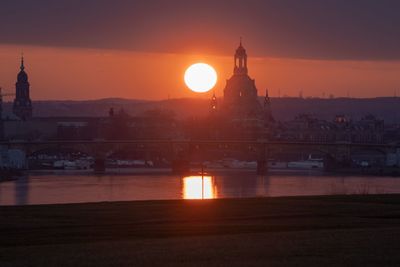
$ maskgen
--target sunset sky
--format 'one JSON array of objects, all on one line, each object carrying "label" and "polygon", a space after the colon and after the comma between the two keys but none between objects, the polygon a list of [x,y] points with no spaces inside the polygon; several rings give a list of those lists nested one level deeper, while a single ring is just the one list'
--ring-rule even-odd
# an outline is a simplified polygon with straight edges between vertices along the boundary
[{"label": "sunset sky", "polygon": [[14,85],[19,66],[20,54],[24,51],[26,67],[31,85],[31,96],[33,100],[50,99],[92,99],[114,97],[149,99],[159,99],[185,97],[209,97],[210,93],[199,95],[189,91],[184,85],[183,76],[184,70],[194,62],[205,62],[215,67],[219,75],[216,91],[217,95],[221,95],[226,80],[232,73],[234,52],[241,36],[249,57],[249,75],[255,79],[260,95],[268,88],[272,96],[284,95],[297,96],[301,90],[304,96],[337,96],[368,97],[400,95],[400,3],[394,0],[372,1],[320,0],[281,0],[271,1],[241,0],[219,1],[204,0],[200,1],[178,0],[117,1],[93,0],[24,1],[2,0],[0,4],[0,85],[7,91],[14,91]]}]

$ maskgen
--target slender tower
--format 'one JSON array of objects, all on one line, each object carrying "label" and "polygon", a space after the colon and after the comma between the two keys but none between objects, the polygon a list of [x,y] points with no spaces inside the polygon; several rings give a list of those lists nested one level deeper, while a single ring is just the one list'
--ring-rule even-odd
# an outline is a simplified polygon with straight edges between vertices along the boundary
[{"label": "slender tower", "polygon": [[16,92],[14,101],[13,106],[13,113],[17,116],[23,120],[31,119],[32,115],[32,104],[29,93],[30,87],[28,80],[28,76],[25,70],[24,63],[24,59],[22,55],[21,60],[20,71],[17,76],[16,88]]},{"label": "slender tower", "polygon": [[265,90],[264,107],[264,112],[265,116],[264,118],[266,122],[270,122],[274,121],[274,119],[272,115],[271,102],[268,91],[268,89]]},{"label": "slender tower", "polygon": [[217,98],[215,94],[215,90],[213,93],[212,99],[211,97],[210,113],[214,114],[215,113],[217,112]]}]

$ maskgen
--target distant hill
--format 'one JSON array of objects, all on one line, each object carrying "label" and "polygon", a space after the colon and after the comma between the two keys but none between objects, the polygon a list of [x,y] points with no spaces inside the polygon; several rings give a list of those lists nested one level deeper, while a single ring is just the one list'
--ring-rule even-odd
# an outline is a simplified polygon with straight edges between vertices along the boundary
[{"label": "distant hill", "polygon": [[[208,114],[210,101],[206,99],[194,99],[188,98],[164,100],[160,101],[137,100],[113,98],[93,100],[81,101],[36,101],[33,103],[34,109],[34,116],[46,117],[51,116],[107,116],[110,108],[113,107],[116,111],[122,108],[128,113],[132,115],[139,115],[148,110],[157,109],[173,110],[178,118],[183,118],[193,116],[203,116]],[[377,117],[382,118],[389,123],[400,123],[400,97],[391,97],[369,98],[362,99],[354,98],[337,98],[333,99],[305,98],[307,99],[282,97],[282,98],[271,98],[273,116],[278,120],[289,120],[301,113],[305,113],[312,114],[319,118],[330,120],[337,114],[344,114],[354,119],[358,119],[368,114],[372,114]],[[12,104],[8,101],[3,107],[5,112],[11,112]]]},{"label": "distant hill", "polygon": [[336,98],[332,99],[310,98],[305,99],[297,98],[275,98],[271,100],[274,117],[280,120],[287,120],[293,118],[296,114],[303,113],[307,113],[312,114],[319,118],[329,120],[338,114],[343,114],[355,119],[359,119],[364,116],[370,114],[383,119],[389,123],[400,123],[400,97],[381,97],[377,98]]}]

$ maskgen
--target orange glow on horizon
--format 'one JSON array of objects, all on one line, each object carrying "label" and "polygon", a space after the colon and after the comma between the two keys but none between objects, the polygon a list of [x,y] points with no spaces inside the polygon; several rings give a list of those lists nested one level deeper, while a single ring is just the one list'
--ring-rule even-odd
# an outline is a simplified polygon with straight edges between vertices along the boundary
[{"label": "orange glow on horizon", "polygon": [[[211,93],[198,94],[187,89],[181,75],[192,62],[207,62],[214,67],[219,75],[219,79],[214,87],[217,97],[222,96],[226,80],[233,74],[233,52],[236,46],[232,44],[232,56],[198,55],[135,52],[110,50],[67,48],[59,48],[26,46],[0,45],[0,86],[4,87],[4,92],[14,92],[16,76],[19,70],[20,52],[24,51],[26,68],[31,86],[31,96],[33,100],[41,100],[54,99],[61,100],[68,99],[75,100],[108,98],[113,97],[158,100],[170,98],[196,97],[211,98]],[[304,96],[320,97],[323,95],[346,96],[348,92],[353,97],[393,96],[394,90],[400,86],[400,61],[354,61],[316,60],[280,58],[253,57],[249,49],[249,74],[254,80],[261,96],[267,87],[271,96],[298,96],[301,90]]]},{"label": "orange glow on horizon", "polygon": [[209,176],[204,176],[202,179],[202,176],[190,176],[188,177],[184,177],[183,180],[183,191],[182,193],[183,199],[210,199],[217,198],[217,190],[215,184],[214,186],[214,181],[213,177]]}]

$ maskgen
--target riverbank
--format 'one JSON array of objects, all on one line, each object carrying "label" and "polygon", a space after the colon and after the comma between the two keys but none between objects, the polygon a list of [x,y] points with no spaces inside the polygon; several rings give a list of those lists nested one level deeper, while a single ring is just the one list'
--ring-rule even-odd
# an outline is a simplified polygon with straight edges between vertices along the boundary
[{"label": "riverbank", "polygon": [[[107,168],[104,172],[100,173],[94,173],[93,169],[81,170],[32,170],[26,171],[26,174],[52,174],[61,175],[65,174],[90,175],[134,175],[176,175],[168,168]],[[332,174],[330,173],[326,173],[322,170],[308,169],[271,169],[268,174],[275,174],[290,175],[294,174],[305,175],[311,175]],[[237,169],[231,168],[208,168],[203,170],[205,175],[227,174],[238,173],[245,173],[256,174],[256,170],[248,168]],[[202,170],[201,168],[193,168],[185,175],[197,175],[201,174]]]},{"label": "riverbank", "polygon": [[[267,175],[273,174],[288,175],[294,174],[307,175],[311,175],[315,174],[322,175],[360,175],[377,176],[400,177],[400,168],[387,167],[383,168],[340,168],[333,171],[326,171],[322,169],[312,169],[290,168],[269,168]],[[170,168],[147,168],[138,167],[136,168],[107,168],[104,172],[96,173],[91,169],[69,169],[65,170],[51,169],[46,169],[28,170],[24,173],[39,174],[76,174],[83,175],[87,174],[90,175],[94,174],[99,175],[142,175],[146,174],[151,175],[165,175],[174,174]],[[214,174],[237,173],[256,173],[256,169],[248,168],[204,168],[204,172]],[[201,173],[201,168],[192,168],[186,175],[192,175]]]},{"label": "riverbank", "polygon": [[290,265],[303,266],[399,266],[400,262],[398,235],[400,235],[400,195],[354,195],[350,196],[296,197],[240,199],[228,199],[197,201],[172,200],[168,201],[147,201],[79,204],[0,207],[0,266],[195,266],[286,266]]}]

